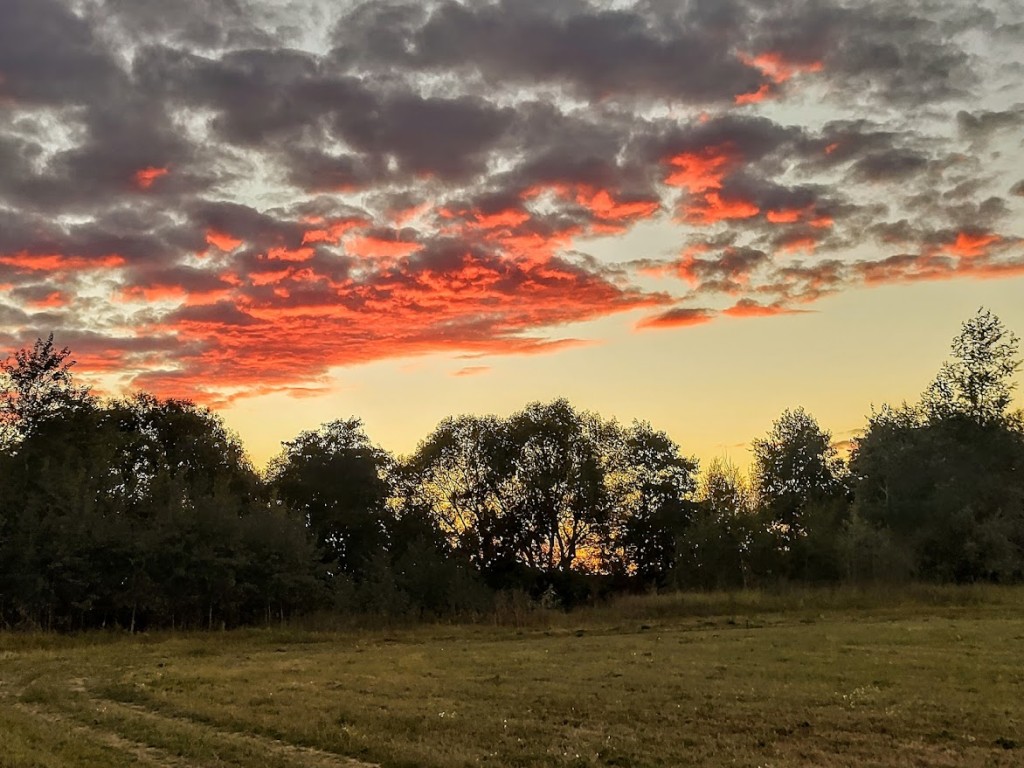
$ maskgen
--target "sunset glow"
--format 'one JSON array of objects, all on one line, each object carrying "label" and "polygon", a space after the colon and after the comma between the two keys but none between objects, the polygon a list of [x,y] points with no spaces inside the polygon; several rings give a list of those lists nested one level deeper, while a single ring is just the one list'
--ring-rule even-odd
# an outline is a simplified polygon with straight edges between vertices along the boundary
[{"label": "sunset glow", "polygon": [[531,400],[562,396],[621,419],[650,419],[700,458],[733,452],[745,463],[745,446],[784,407],[802,403],[838,434],[855,429],[873,404],[916,397],[942,362],[947,341],[964,315],[985,304],[1024,333],[1024,180],[1019,157],[1024,125],[1022,6],[999,2],[757,4],[746,0],[722,4],[449,2],[145,3],[0,0],[0,340],[8,353],[50,333],[73,350],[77,374],[111,395],[138,389],[189,398],[221,410],[261,464],[298,431],[350,413],[365,418],[371,436],[393,451],[408,452],[439,418],[460,411],[508,413]]}]

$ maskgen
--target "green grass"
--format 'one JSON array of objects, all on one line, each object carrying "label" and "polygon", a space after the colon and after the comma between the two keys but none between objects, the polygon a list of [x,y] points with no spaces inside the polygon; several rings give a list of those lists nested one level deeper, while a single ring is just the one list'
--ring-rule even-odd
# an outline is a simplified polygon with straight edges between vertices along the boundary
[{"label": "green grass", "polygon": [[541,611],[517,615],[514,622],[340,630],[297,628],[194,635],[0,635],[0,766],[309,766],[354,765],[347,759],[388,766],[824,766],[1016,766],[1024,763],[1024,588],[914,588],[895,590],[796,590],[784,592],[639,597],[568,615]]}]

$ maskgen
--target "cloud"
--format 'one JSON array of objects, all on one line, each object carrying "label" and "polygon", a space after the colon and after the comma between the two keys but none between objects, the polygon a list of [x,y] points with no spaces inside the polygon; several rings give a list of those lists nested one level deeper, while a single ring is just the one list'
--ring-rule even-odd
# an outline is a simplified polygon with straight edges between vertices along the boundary
[{"label": "cloud", "polygon": [[467,377],[480,375],[488,372],[492,369],[487,366],[471,366],[467,367],[464,367],[453,372],[451,375],[455,377]]},{"label": "cloud", "polygon": [[[1016,168],[1024,93],[1008,61],[1018,61],[1020,13],[1006,4],[839,2],[625,2],[517,0],[283,4],[262,0],[0,0],[0,339],[10,343],[55,329],[80,350],[81,368],[117,374],[123,383],[218,402],[261,392],[316,393],[333,367],[440,351],[468,356],[553,353],[584,342],[572,325],[627,312],[644,312],[637,328],[686,328],[718,317],[802,311],[825,295],[866,286],[934,279],[1001,279],[1020,274],[1022,181]],[[648,253],[647,232],[658,232],[668,245]]]},{"label": "cloud", "polygon": [[644,318],[635,325],[638,330],[649,329],[663,329],[695,326],[710,322],[717,315],[714,311],[701,308],[693,308],[677,307],[657,315]]}]

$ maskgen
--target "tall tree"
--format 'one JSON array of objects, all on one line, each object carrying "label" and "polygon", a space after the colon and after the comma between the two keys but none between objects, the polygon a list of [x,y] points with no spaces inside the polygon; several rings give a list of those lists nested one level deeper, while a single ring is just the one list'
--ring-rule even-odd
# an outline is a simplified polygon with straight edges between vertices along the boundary
[{"label": "tall tree", "polygon": [[768,521],[785,541],[792,542],[805,533],[804,513],[811,502],[832,498],[842,493],[843,464],[832,444],[830,433],[820,427],[816,420],[801,407],[783,413],[766,436],[753,441],[754,472],[759,504]]},{"label": "tall tree", "polygon": [[602,431],[605,426],[597,416],[576,411],[564,398],[548,404],[534,403],[509,418],[509,431],[517,453],[516,472],[515,515],[526,524],[527,535],[520,553],[529,565],[547,572],[567,572],[580,565],[588,569],[599,567],[602,553],[606,548],[612,506],[606,482],[607,465],[602,448]]},{"label": "tall tree", "polygon": [[492,416],[460,416],[445,419],[419,446],[407,466],[412,482],[406,495],[411,504],[430,513],[453,547],[484,571],[505,568],[517,561],[526,534],[522,519],[517,517],[514,503],[517,448],[512,443],[507,422]]},{"label": "tall tree", "polygon": [[676,545],[678,549],[675,583],[681,586],[698,586],[704,588],[734,588],[748,585],[750,553],[755,526],[753,494],[748,481],[734,464],[727,460],[715,458],[709,463],[700,477],[696,494],[696,501],[692,524],[679,536]]},{"label": "tall tree", "polygon": [[697,485],[694,478],[697,467],[697,461],[683,455],[678,445],[663,432],[654,429],[647,423],[635,422],[627,429],[607,430],[615,440],[611,447],[613,460],[606,481],[612,489],[614,505],[612,539],[621,561],[620,566],[628,573],[634,573],[647,584],[663,584],[677,561],[677,542],[694,520],[695,506],[690,499]]},{"label": "tall tree", "polygon": [[954,359],[944,364],[917,406],[884,407],[872,416],[865,434],[857,440],[851,459],[856,515],[865,541],[883,543],[882,559],[874,546],[863,570],[871,570],[874,561],[882,560],[883,570],[892,571],[894,564],[919,577],[946,581],[1017,580],[1024,576],[1024,424],[1019,415],[1008,412],[1013,386],[1011,378],[1020,365],[1018,339],[992,313],[982,310],[964,323],[952,346]]},{"label": "tall tree", "polygon": [[23,348],[0,363],[0,449],[11,449],[47,419],[61,416],[77,408],[86,407],[92,404],[88,388],[76,385],[71,370],[75,363],[70,357],[70,348],[57,349],[52,332],[45,341],[38,339],[31,348]]},{"label": "tall tree", "polygon": [[1020,338],[1005,327],[1001,320],[989,310],[981,308],[973,317],[964,322],[951,347],[952,359],[944,364],[922,398],[922,405],[929,419],[963,417],[981,425],[997,422],[1003,419],[1011,402],[1015,382],[1011,379],[1021,365],[1019,354]]},{"label": "tall tree", "polygon": [[377,552],[386,548],[385,508],[390,492],[388,476],[393,461],[387,453],[370,442],[358,418],[329,422],[316,430],[303,432],[295,440],[285,443],[283,452],[273,460],[269,473],[269,485],[279,499],[304,516],[326,559],[348,574],[360,576]]}]

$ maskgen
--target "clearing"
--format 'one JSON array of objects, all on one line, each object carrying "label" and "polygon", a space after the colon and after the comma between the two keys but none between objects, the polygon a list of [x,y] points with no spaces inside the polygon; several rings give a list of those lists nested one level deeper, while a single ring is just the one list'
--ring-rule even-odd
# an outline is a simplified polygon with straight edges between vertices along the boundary
[{"label": "clearing", "polygon": [[609,607],[569,614],[539,611],[520,618],[519,626],[437,625],[368,630],[269,629],[200,634],[50,636],[0,633],[0,764],[1,768],[265,766],[269,768],[516,766],[1016,766],[1024,763],[1024,588],[917,589],[902,592],[808,591],[783,594],[681,595],[627,599]]}]

